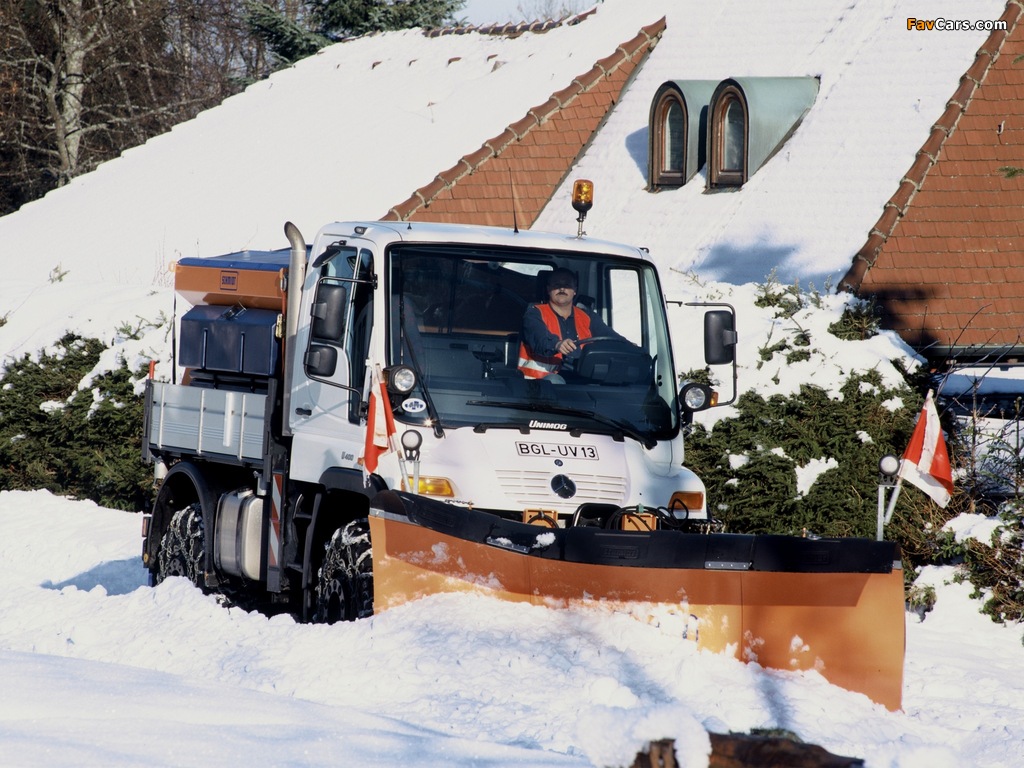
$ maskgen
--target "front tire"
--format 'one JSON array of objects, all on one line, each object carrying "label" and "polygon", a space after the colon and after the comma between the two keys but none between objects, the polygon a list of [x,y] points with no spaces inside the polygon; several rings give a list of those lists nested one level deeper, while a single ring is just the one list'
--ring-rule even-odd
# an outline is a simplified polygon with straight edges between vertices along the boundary
[{"label": "front tire", "polygon": [[325,554],[318,576],[315,594],[315,608],[313,620],[318,623],[332,624],[338,621],[350,621],[373,616],[372,558],[368,519],[357,519],[336,530],[325,546]]},{"label": "front tire", "polygon": [[194,585],[202,589],[205,583],[204,572],[205,549],[204,540],[204,527],[200,504],[196,502],[173,513],[169,527],[162,537],[159,548],[154,583],[158,584],[171,577],[182,577],[187,579]]}]

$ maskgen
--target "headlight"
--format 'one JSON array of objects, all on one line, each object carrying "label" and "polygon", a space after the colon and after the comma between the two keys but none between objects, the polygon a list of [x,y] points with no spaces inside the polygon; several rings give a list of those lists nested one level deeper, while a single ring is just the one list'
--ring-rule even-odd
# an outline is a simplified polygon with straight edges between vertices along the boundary
[{"label": "headlight", "polygon": [[396,366],[388,369],[387,374],[387,386],[390,391],[397,394],[406,394],[412,390],[416,384],[416,375],[412,368],[405,366]]},{"label": "headlight", "polygon": [[709,407],[714,404],[716,398],[715,394],[711,388],[703,384],[692,382],[685,383],[680,391],[680,398],[685,408],[690,411],[698,411]]}]

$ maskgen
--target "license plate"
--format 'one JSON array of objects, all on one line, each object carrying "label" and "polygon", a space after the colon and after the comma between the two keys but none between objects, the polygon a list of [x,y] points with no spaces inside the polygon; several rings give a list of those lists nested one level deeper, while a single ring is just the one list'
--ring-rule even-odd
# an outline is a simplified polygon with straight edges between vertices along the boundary
[{"label": "license plate", "polygon": [[532,456],[549,458],[595,460],[599,458],[596,446],[590,445],[517,441],[516,445],[519,456]]}]

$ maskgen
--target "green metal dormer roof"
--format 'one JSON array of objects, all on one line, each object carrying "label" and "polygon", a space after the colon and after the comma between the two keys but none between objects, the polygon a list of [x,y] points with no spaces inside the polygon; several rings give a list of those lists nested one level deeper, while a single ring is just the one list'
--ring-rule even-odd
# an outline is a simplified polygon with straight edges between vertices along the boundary
[{"label": "green metal dormer roof", "polygon": [[747,179],[751,176],[780,148],[796,129],[815,101],[819,88],[819,79],[815,77],[738,77],[725,80],[720,83],[711,99],[712,105],[720,92],[731,86],[736,88],[745,100],[748,125],[747,158]]}]

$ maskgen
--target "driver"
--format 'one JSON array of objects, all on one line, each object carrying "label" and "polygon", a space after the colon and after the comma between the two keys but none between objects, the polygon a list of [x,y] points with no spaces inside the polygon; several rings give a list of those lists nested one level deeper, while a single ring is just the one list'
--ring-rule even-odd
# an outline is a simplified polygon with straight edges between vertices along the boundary
[{"label": "driver", "polygon": [[569,269],[557,268],[549,275],[546,286],[548,302],[528,306],[523,318],[518,366],[525,377],[538,379],[548,377],[553,381],[564,381],[556,374],[572,371],[579,356],[580,341],[594,337],[623,338],[594,314],[574,304],[577,284],[575,274]]}]

